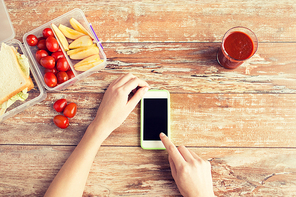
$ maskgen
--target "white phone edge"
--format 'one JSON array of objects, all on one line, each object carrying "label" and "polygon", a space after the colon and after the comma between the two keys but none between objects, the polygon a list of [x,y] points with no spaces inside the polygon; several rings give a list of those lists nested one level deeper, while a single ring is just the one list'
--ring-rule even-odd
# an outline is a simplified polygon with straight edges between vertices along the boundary
[{"label": "white phone edge", "polygon": [[143,137],[143,111],[144,113],[143,106],[143,99],[148,98],[164,98],[168,99],[168,128],[167,135],[170,139],[170,95],[169,91],[165,90],[156,90],[152,89],[147,92],[146,93],[141,100],[141,147],[144,149],[149,149],[151,150],[156,149],[161,150],[166,149],[161,141],[162,140],[144,140]]}]

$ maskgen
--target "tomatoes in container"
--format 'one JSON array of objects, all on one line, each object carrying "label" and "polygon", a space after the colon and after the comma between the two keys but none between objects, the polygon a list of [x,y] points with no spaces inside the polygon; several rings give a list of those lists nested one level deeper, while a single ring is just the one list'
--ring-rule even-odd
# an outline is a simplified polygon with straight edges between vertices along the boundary
[{"label": "tomatoes in container", "polygon": [[75,76],[72,70],[69,70],[66,72],[70,80],[71,79],[75,77]]},{"label": "tomatoes in container", "polygon": [[55,87],[57,84],[57,79],[56,75],[50,72],[48,72],[44,74],[44,81],[47,86],[51,87]]},{"label": "tomatoes in container", "polygon": [[71,103],[69,104],[65,107],[63,114],[67,117],[70,118],[72,118],[76,115],[77,109],[77,105],[75,103]]},{"label": "tomatoes in container", "polygon": [[57,78],[57,83],[60,84],[68,80],[69,78],[66,72],[62,71],[60,72],[58,72],[56,76]]},{"label": "tomatoes in container", "polygon": [[59,45],[57,40],[52,36],[48,36],[50,37],[46,38],[46,48],[51,52],[55,52],[59,49]]},{"label": "tomatoes in container", "polygon": [[65,57],[62,51],[57,51],[51,54],[51,56],[55,59],[56,63],[59,58],[64,58]]},{"label": "tomatoes in container", "polygon": [[54,34],[51,28],[46,28],[42,31],[43,37],[48,38],[50,36],[54,36]]},{"label": "tomatoes in container", "polygon": [[59,58],[57,61],[57,62],[56,66],[59,71],[65,71],[69,70],[70,66],[67,61],[65,57],[61,57],[63,58]]},{"label": "tomatoes in container", "polygon": [[48,52],[44,50],[38,50],[35,55],[36,60],[39,64],[41,59],[42,58],[48,56]]},{"label": "tomatoes in container", "polygon": [[26,40],[29,46],[36,46],[38,42],[38,40],[36,36],[32,34],[31,34],[27,36]]},{"label": "tomatoes in container", "polygon": [[37,45],[38,49],[43,50],[47,50],[46,46],[46,42],[45,39],[39,39],[38,44]]},{"label": "tomatoes in container", "polygon": [[51,56],[48,56],[41,58],[40,63],[44,68],[51,69],[55,67],[55,59]]},{"label": "tomatoes in container", "polygon": [[62,115],[56,115],[53,120],[53,121],[55,124],[57,126],[62,129],[66,129],[69,125],[69,121],[68,118]]},{"label": "tomatoes in container", "polygon": [[53,108],[58,112],[63,112],[63,111],[67,105],[67,103],[66,99],[60,99],[58,100],[54,103]]},{"label": "tomatoes in container", "polygon": [[51,69],[46,69],[45,68],[44,73],[50,72],[56,75],[58,72],[58,71],[55,67]]}]

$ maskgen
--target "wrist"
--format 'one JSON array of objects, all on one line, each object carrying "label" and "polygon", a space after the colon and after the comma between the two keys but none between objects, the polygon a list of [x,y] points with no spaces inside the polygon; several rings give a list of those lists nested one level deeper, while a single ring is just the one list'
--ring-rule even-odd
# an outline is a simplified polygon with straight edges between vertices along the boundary
[{"label": "wrist", "polygon": [[112,131],[109,131],[108,127],[106,127],[106,125],[101,123],[101,121],[94,119],[90,125],[88,127],[86,131],[85,135],[91,136],[91,138],[95,140],[95,141],[101,145],[103,142],[109,135]]}]

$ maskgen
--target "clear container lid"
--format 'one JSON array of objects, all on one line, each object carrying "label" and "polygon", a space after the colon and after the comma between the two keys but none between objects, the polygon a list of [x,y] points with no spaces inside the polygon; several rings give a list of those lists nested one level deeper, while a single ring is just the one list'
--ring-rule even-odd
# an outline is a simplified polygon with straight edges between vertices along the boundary
[{"label": "clear container lid", "polygon": [[[44,28],[49,27],[53,24],[59,25],[60,24],[70,25],[69,19],[74,18],[78,20],[87,30],[90,30],[90,24],[87,20],[82,10],[76,8],[66,13],[31,31],[26,33],[23,37],[24,44],[14,38],[15,34],[8,12],[5,5],[4,0],[0,0],[0,28],[5,31],[0,31],[0,50],[1,48],[1,43],[4,42],[9,45],[14,47],[19,53],[24,55],[28,58],[31,74],[31,78],[34,84],[34,88],[28,92],[30,96],[24,101],[17,101],[7,108],[6,112],[2,116],[0,112],[0,123],[6,119],[13,116],[18,113],[42,101],[46,98],[46,93],[45,88],[49,91],[59,91],[71,85],[77,81],[86,77],[106,67],[106,56],[101,45],[98,40],[94,40],[94,42],[98,47],[100,52],[99,53],[100,57],[103,61],[97,65],[85,71],[76,71],[73,67],[76,62],[75,60],[70,60],[63,48],[62,50],[66,58],[70,65],[75,77],[53,88],[49,88],[44,82],[43,75],[44,77],[44,67],[40,66],[37,62],[35,58],[36,48],[29,46],[26,42],[26,38],[29,34],[33,34],[40,37]],[[96,33],[89,31],[94,37]]]},{"label": "clear container lid", "polygon": [[0,35],[0,43],[8,41],[14,38],[15,36],[15,32],[12,25],[10,18],[5,5],[4,0],[1,0],[0,3],[0,30],[1,28]]},{"label": "clear container lid", "polygon": [[[24,101],[20,101],[18,100],[11,105],[11,106],[7,108],[5,113],[2,116],[0,112],[0,123],[8,118],[13,116],[29,107],[34,105],[42,101],[46,98],[46,94],[45,90],[39,80],[37,74],[32,65],[30,58],[28,58],[30,68],[30,72],[31,80],[32,78],[34,84],[34,88],[33,89],[29,91],[29,95],[27,99]],[[1,48],[1,43],[5,42],[4,43],[15,48],[20,55],[24,55],[27,57],[29,57],[26,51],[21,42],[15,39],[14,40],[15,34],[15,32],[10,19],[4,0],[0,0],[0,30],[1,28],[0,35],[0,50]]]}]

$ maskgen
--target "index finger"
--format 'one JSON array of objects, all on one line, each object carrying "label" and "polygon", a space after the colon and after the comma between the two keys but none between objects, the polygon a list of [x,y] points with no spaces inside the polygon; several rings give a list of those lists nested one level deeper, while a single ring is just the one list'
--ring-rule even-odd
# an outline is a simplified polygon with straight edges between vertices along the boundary
[{"label": "index finger", "polygon": [[160,138],[166,149],[167,150],[169,155],[172,159],[173,160],[176,167],[177,169],[182,163],[186,162],[185,161],[183,157],[180,153],[176,147],[164,133],[160,133]]},{"label": "index finger", "polygon": [[136,78],[133,74],[129,73],[128,73],[126,74],[125,74],[121,76],[117,79],[112,82],[114,82],[113,85],[117,86],[115,87],[120,87],[126,83],[130,80]]}]

